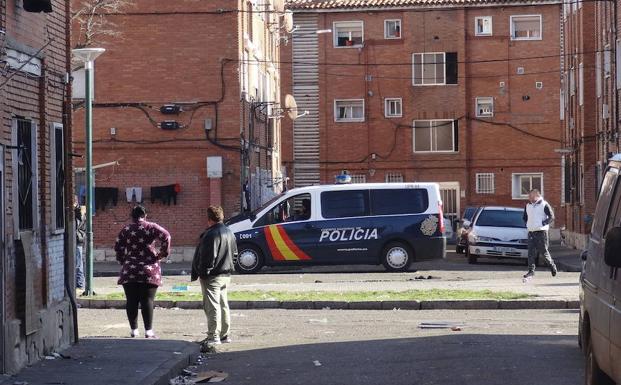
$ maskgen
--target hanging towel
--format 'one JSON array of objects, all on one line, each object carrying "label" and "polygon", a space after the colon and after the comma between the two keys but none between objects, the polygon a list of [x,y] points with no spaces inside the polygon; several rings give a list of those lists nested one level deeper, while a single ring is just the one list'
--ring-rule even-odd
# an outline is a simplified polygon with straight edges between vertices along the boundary
[{"label": "hanging towel", "polygon": [[172,185],[151,187],[151,203],[155,203],[156,201],[160,201],[164,204],[170,205],[172,201],[172,203],[177,204],[177,194],[181,191],[180,184],[170,184]]},{"label": "hanging towel", "polygon": [[126,189],[126,196],[127,202],[132,203],[135,198],[136,203],[141,203],[142,201],[142,188],[140,187],[130,187]]},{"label": "hanging towel", "polygon": [[108,204],[112,203],[113,206],[116,206],[118,202],[119,188],[101,187],[95,187],[94,192],[95,190],[95,210],[105,210]]}]

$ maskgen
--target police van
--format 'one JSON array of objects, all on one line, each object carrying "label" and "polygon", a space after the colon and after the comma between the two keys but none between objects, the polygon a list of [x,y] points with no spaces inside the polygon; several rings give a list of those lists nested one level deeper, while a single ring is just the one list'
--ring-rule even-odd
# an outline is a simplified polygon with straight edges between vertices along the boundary
[{"label": "police van", "polygon": [[295,265],[383,264],[388,271],[407,271],[412,262],[445,257],[446,243],[442,207],[438,183],[383,183],[378,184],[343,184],[314,186],[292,189],[278,196],[256,211],[230,219],[227,224],[235,234],[238,245],[238,255],[234,262],[238,273],[256,273],[264,266]]}]

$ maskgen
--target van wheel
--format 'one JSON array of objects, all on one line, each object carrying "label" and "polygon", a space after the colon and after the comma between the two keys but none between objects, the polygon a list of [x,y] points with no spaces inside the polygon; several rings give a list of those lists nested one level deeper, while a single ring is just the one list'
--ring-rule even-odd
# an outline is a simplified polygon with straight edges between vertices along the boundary
[{"label": "van wheel", "polygon": [[477,264],[478,261],[478,257],[475,255],[471,254],[471,253],[469,250],[469,246],[466,246],[466,250],[465,253],[469,264]]},{"label": "van wheel", "polygon": [[586,356],[585,379],[585,385],[614,385],[614,383],[599,367],[596,361],[593,351],[592,345],[592,341],[590,339],[587,344]]},{"label": "van wheel", "polygon": [[408,270],[413,260],[413,251],[407,244],[400,242],[390,242],[384,249],[382,258],[382,262],[386,270],[390,272],[403,272]]},{"label": "van wheel", "polygon": [[263,267],[264,263],[264,258],[263,254],[259,248],[251,244],[245,244],[239,246],[237,259],[236,257],[234,261],[234,266],[236,271],[241,274],[250,274],[258,272]]}]

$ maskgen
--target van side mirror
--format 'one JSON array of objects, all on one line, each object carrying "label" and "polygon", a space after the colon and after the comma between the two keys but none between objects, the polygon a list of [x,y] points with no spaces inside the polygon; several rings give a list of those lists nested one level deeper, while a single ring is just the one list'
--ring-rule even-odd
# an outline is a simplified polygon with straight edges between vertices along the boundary
[{"label": "van side mirror", "polygon": [[615,227],[610,229],[606,235],[605,244],[605,251],[604,255],[605,263],[609,266],[617,268],[621,267],[621,227]]}]

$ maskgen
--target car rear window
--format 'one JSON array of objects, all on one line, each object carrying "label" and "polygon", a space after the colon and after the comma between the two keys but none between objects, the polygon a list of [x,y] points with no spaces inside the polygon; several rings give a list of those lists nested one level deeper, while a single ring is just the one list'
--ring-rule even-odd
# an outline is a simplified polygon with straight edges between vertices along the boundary
[{"label": "car rear window", "polygon": [[377,189],[371,191],[371,206],[373,215],[384,215],[413,214],[422,213],[428,210],[429,204],[428,190],[424,189]]},{"label": "car rear window", "polygon": [[369,207],[368,190],[348,190],[346,191],[333,191],[321,192],[322,217],[326,218],[340,218],[366,216],[369,215]]},{"label": "car rear window", "polygon": [[479,215],[476,221],[476,226],[491,227],[525,228],[526,225],[523,219],[523,211],[507,210],[483,210]]}]

